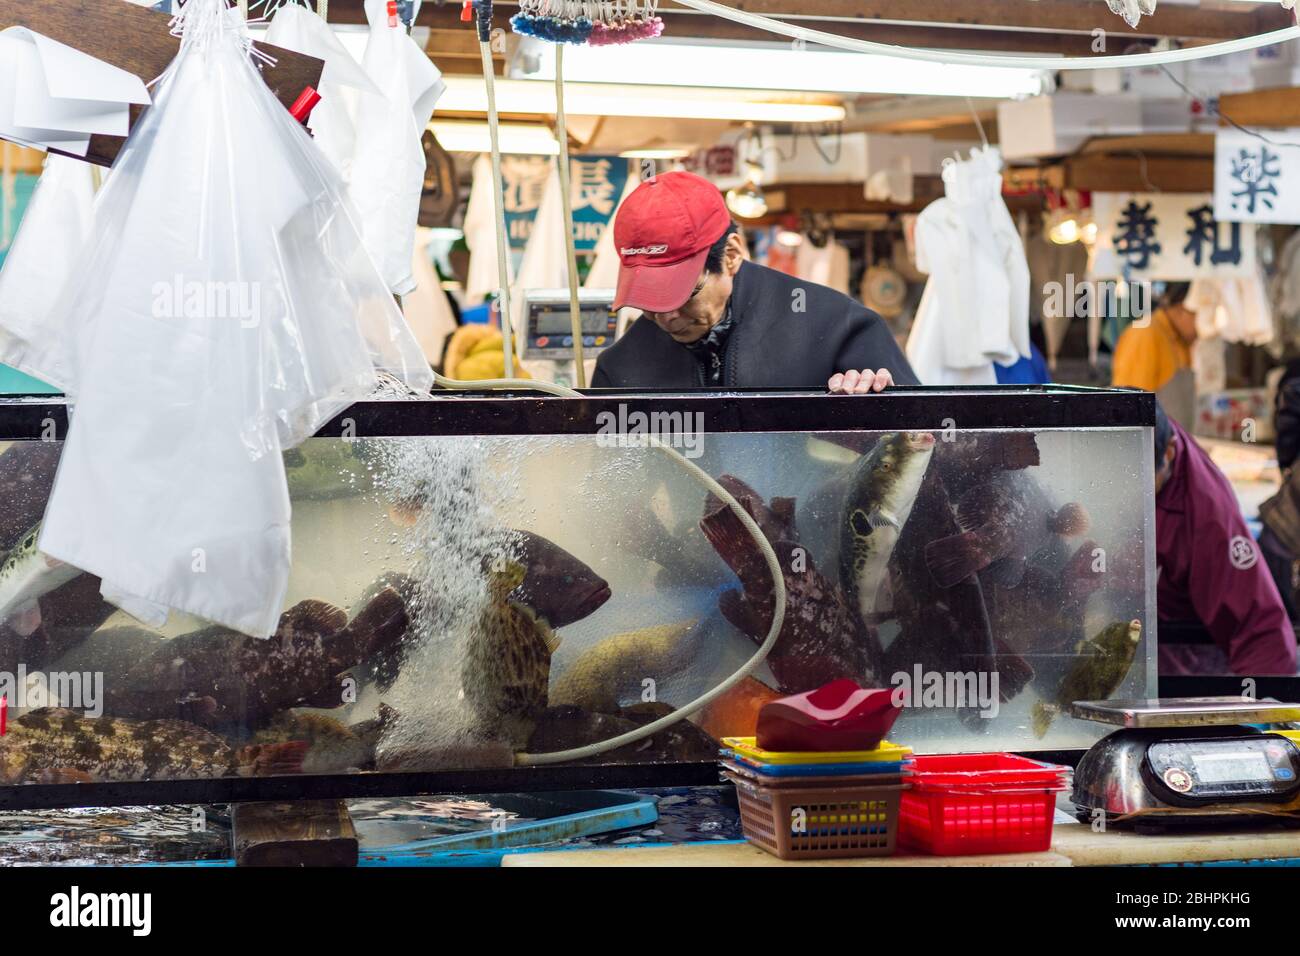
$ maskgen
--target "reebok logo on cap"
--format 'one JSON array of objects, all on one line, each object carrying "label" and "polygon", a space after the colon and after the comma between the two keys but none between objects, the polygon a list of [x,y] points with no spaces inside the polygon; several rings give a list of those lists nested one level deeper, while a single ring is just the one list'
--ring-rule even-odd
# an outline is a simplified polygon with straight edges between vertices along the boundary
[{"label": "reebok logo on cap", "polygon": [[615,245],[621,257],[614,308],[627,306],[655,313],[672,312],[687,302],[702,272],[709,248],[722,237],[731,224],[731,216],[716,185],[697,175],[680,170],[658,175],[640,184],[619,208],[613,224]]}]

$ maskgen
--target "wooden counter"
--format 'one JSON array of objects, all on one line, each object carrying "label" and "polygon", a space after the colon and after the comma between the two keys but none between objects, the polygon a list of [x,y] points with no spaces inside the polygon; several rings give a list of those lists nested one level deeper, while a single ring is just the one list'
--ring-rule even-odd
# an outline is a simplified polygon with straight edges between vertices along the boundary
[{"label": "wooden counter", "polygon": [[501,866],[554,867],[613,866],[617,867],[812,866],[891,867],[944,866],[984,867],[991,866],[1104,866],[1300,858],[1300,830],[1234,831],[1214,834],[1144,835],[1118,830],[1097,833],[1078,823],[1056,825],[1051,851],[1045,853],[955,857],[899,855],[893,857],[797,862],[787,863],[745,842],[727,842],[618,847],[602,849],[508,854],[501,860]]}]

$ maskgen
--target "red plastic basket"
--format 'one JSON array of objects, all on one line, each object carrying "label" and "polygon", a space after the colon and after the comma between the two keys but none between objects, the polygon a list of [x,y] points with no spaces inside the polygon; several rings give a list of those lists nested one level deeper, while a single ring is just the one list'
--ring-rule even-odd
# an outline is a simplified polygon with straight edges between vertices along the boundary
[{"label": "red plastic basket", "polygon": [[1056,793],[1064,788],[1065,768],[1003,753],[915,757],[911,788],[902,794],[899,815],[899,841],[906,849],[938,855],[992,854],[1045,851],[1050,848]]}]

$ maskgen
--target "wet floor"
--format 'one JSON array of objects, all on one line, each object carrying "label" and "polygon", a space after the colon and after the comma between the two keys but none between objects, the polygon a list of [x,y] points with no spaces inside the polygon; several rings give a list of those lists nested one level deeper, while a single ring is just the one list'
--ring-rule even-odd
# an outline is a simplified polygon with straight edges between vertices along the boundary
[{"label": "wet floor", "polygon": [[[0,866],[43,865],[105,865],[229,860],[231,856],[231,825],[228,805],[202,807],[166,806],[0,812]],[[369,849],[484,830],[503,817],[510,824],[532,822],[528,817],[475,796],[449,795],[424,797],[353,800],[347,802],[363,849]],[[626,793],[658,798],[659,819],[652,824],[567,840],[561,845],[566,849],[639,844],[728,840],[741,839],[739,819],[729,787],[659,789]]]}]

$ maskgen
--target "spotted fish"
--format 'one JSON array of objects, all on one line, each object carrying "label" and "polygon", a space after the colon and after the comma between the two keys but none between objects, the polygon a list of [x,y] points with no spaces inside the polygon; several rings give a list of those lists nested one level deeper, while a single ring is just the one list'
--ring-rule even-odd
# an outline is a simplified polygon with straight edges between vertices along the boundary
[{"label": "spotted fish", "polygon": [[21,635],[26,636],[34,632],[41,622],[38,599],[67,583],[82,573],[78,568],[43,554],[37,546],[41,524],[39,522],[28,531],[0,565],[0,621],[8,622]]},{"label": "spotted fish", "polygon": [[41,708],[11,721],[0,741],[0,779],[4,784],[98,782],[207,778],[262,775],[299,772],[308,744],[304,741],[233,747],[218,735],[181,720],[134,720],[108,717],[90,718],[76,711],[60,708]]},{"label": "spotted fish", "polygon": [[1107,699],[1121,684],[1133,663],[1142,633],[1141,621],[1112,622],[1091,638],[1079,644],[1074,662],[1051,700],[1039,700],[1031,710],[1031,724],[1035,737],[1043,738],[1056,715],[1076,701]]},{"label": "spotted fish", "polygon": [[547,706],[551,658],[561,639],[536,612],[512,598],[511,592],[523,582],[527,570],[516,562],[498,559],[491,568],[488,577],[488,597],[462,664],[461,687],[465,699],[474,712],[484,736],[506,742],[517,750],[524,749],[532,733],[537,717]]}]

